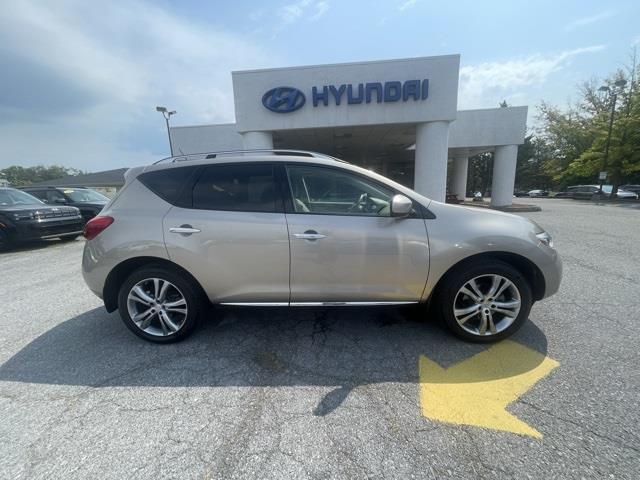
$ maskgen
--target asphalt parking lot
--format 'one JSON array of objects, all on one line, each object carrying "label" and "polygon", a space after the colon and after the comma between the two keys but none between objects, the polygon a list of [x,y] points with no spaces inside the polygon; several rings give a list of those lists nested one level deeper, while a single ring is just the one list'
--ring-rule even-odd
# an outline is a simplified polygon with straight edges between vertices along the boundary
[{"label": "asphalt parking lot", "polygon": [[640,356],[638,346],[640,314],[640,210],[637,205],[600,205],[568,200],[527,199],[542,206],[542,212],[525,214],[550,230],[564,262],[564,281],[558,295],[534,305],[528,324],[510,340],[493,347],[466,344],[452,337],[432,321],[419,322],[413,309],[218,309],[202,330],[183,343],[161,347],[138,340],[124,327],[116,313],[108,314],[85,286],[79,272],[82,241],[25,248],[0,255],[0,478],[278,478],[637,478],[640,470]]}]

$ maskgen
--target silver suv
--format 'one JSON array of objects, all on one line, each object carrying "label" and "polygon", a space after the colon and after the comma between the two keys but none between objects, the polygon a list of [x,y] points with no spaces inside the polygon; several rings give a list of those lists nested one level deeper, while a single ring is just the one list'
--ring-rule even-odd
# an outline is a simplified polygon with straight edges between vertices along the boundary
[{"label": "silver suv", "polygon": [[89,288],[104,301],[107,311],[118,309],[125,324],[138,336],[157,343],[181,340],[193,332],[211,304],[259,306],[344,306],[424,304],[423,312],[435,312],[459,338],[485,343],[509,336],[526,321],[533,302],[556,293],[561,279],[561,263],[548,233],[528,219],[496,211],[450,205],[433,201],[376,173],[324,155],[307,152],[271,151],[227,152],[178,157],[127,171],[124,188],[86,227],[82,271]]}]

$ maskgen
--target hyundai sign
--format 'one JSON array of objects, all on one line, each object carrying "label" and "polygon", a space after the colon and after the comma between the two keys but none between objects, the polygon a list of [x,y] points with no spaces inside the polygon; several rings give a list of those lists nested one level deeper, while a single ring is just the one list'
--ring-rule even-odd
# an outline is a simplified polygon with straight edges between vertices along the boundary
[{"label": "hyundai sign", "polygon": [[[404,82],[396,81],[361,83],[357,84],[326,85],[321,87],[312,86],[311,93],[313,107],[345,104],[379,103],[417,101],[422,101],[428,98],[429,79],[409,80]],[[276,87],[266,92],[262,98],[263,105],[271,111],[278,113],[290,113],[303,107],[306,101],[305,95],[301,90],[291,87]]]},{"label": "hyundai sign", "polygon": [[262,98],[262,102],[265,107],[270,110],[277,113],[288,113],[300,109],[305,103],[306,99],[304,94],[298,89],[291,87],[278,87],[270,90],[265,93]]}]

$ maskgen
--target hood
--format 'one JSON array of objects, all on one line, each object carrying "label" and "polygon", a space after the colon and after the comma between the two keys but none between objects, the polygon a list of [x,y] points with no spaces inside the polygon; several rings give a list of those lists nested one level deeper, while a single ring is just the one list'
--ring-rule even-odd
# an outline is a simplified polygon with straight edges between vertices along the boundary
[{"label": "hood", "polygon": [[480,225],[486,225],[487,229],[493,226],[502,226],[509,225],[513,227],[518,227],[530,230],[533,226],[535,230],[540,232],[544,230],[534,222],[522,216],[483,207],[477,207],[449,204],[433,201],[429,204],[429,210],[435,214],[436,218],[441,217],[446,218],[450,221],[455,222],[471,222]]},{"label": "hood", "polygon": [[24,214],[34,214],[39,212],[48,216],[64,216],[75,215],[79,213],[79,209],[71,206],[54,206],[43,204],[27,204],[23,205],[15,205],[11,206],[5,205],[0,205],[0,212],[4,213],[15,214],[19,213]]}]

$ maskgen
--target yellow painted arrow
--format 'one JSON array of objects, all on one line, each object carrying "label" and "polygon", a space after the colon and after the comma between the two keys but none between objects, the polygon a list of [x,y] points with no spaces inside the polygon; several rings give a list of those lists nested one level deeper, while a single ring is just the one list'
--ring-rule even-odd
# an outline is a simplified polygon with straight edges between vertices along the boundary
[{"label": "yellow painted arrow", "polygon": [[527,391],[560,364],[538,352],[513,341],[505,340],[476,355],[445,369],[425,356],[421,356],[419,361],[421,410],[424,416],[432,419],[455,424],[463,424],[504,431],[541,438],[541,434],[526,423],[506,411],[506,407]]}]

